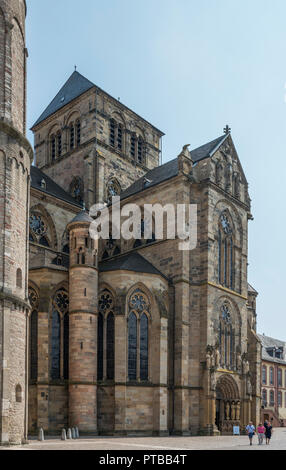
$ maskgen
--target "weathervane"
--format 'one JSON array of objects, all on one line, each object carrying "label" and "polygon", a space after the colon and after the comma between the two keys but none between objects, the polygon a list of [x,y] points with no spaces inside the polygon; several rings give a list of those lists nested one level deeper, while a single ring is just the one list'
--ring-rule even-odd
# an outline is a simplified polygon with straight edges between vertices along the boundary
[{"label": "weathervane", "polygon": [[231,129],[227,124],[225,128],[224,127],[224,132],[225,134],[229,134],[231,130]]}]

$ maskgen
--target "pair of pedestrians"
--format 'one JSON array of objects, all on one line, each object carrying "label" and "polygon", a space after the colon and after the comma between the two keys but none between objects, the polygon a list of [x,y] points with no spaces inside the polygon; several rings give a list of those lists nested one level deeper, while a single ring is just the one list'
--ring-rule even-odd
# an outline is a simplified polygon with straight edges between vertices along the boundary
[{"label": "pair of pedestrians", "polygon": [[[272,428],[271,424],[267,421],[266,420],[263,426],[261,422],[257,427],[258,443],[260,445],[262,445],[264,437],[265,435],[266,440],[266,444],[269,444],[272,434]],[[249,438],[250,444],[251,446],[253,437],[255,434],[255,427],[251,421],[246,427],[246,430]]]}]

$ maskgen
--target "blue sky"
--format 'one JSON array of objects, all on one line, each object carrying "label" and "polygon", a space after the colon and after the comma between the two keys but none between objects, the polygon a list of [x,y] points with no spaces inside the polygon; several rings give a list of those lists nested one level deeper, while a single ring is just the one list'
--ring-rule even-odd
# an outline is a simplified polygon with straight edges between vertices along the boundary
[{"label": "blue sky", "polygon": [[258,304],[258,331],[286,341],[286,330],[284,286],[286,260],[284,243],[286,226],[283,214],[286,192],[286,87],[286,0],[80,0],[27,0],[28,7],[27,26],[27,40],[29,52],[28,75],[28,125],[31,126],[73,71],[76,63],[78,71],[166,133],[163,142],[163,162],[173,159],[187,142],[194,148],[221,135],[227,122],[232,129],[232,136],[249,183],[254,221],[249,223],[249,281],[259,291]]}]

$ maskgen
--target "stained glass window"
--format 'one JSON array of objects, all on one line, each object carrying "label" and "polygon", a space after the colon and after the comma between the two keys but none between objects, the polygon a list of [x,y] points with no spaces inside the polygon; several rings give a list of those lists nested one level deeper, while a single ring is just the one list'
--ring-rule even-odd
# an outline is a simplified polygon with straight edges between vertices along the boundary
[{"label": "stained glass window", "polygon": [[111,379],[110,380],[114,379],[114,316],[111,312],[107,317],[106,336],[107,346],[106,359],[107,379]]},{"label": "stained glass window", "polygon": [[97,368],[97,376],[98,380],[103,380],[103,315],[99,312],[98,319],[98,349]]},{"label": "stained glass window", "polygon": [[64,365],[63,363],[64,369],[64,379],[68,379],[69,377],[69,315],[67,312],[64,317],[64,349],[63,353]]},{"label": "stained glass window", "polygon": [[60,379],[60,337],[61,333],[60,316],[57,310],[53,310],[52,315],[52,321],[51,344],[51,379]]},{"label": "stained glass window", "polygon": [[140,379],[143,380],[148,380],[148,319],[147,315],[143,314],[140,320]]},{"label": "stained glass window", "polygon": [[129,315],[128,324],[128,378],[131,380],[136,380],[137,378],[137,318],[134,312]]}]

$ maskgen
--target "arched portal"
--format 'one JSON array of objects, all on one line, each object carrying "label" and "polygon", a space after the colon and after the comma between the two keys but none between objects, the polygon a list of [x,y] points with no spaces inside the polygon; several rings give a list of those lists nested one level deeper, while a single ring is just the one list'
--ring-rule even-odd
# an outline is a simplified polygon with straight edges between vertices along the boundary
[{"label": "arched portal", "polygon": [[238,387],[235,381],[231,376],[227,375],[222,375],[219,379],[216,386],[216,420],[215,422],[218,429],[223,433],[233,433],[233,426],[236,426],[240,424],[240,396],[239,392]]}]

